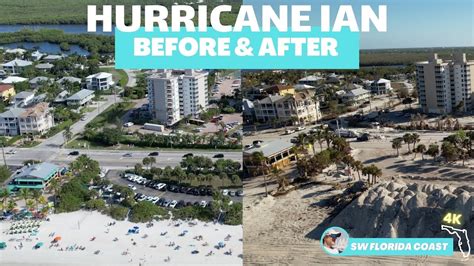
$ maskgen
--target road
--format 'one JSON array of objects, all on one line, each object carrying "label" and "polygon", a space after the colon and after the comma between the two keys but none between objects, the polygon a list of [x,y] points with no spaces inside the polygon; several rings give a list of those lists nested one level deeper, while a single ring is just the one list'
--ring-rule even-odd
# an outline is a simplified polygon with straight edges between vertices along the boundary
[{"label": "road", "polygon": [[[105,101],[96,102],[95,105],[90,106],[92,107],[97,107],[94,111],[84,114],[84,119],[77,122],[71,126],[71,131],[73,135],[81,133],[84,129],[87,124],[106,109],[116,102],[120,102],[122,98],[112,95],[107,95],[103,97],[107,100]],[[47,148],[57,148],[62,146],[65,142],[63,135],[63,130],[52,137],[47,139],[37,146],[33,148],[30,148],[30,150],[40,149]]]},{"label": "road", "polygon": [[[120,150],[80,150],[80,154],[86,154],[91,158],[98,161],[101,167],[109,169],[113,169],[122,170],[133,167],[136,164],[141,162],[152,151]],[[76,159],[76,156],[70,156],[69,154],[73,149],[47,148],[34,147],[36,148],[23,148],[15,149],[17,154],[6,154],[6,160],[8,165],[20,166],[24,160],[38,160],[45,161],[61,165],[65,165]],[[181,162],[183,154],[190,153],[186,150],[179,151],[160,151],[160,155],[156,157],[155,167],[177,166]],[[222,153],[225,159],[230,159],[241,162],[242,158],[242,153],[238,151],[236,152],[208,151],[193,151],[195,155],[207,156],[212,158],[215,154]],[[123,157],[127,153],[131,153],[133,157]]]}]

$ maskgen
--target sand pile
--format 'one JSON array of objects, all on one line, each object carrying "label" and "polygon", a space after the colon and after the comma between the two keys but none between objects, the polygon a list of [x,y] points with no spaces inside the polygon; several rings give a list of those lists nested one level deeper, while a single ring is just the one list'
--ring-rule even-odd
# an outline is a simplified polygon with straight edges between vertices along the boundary
[{"label": "sand pile", "polygon": [[449,235],[440,229],[442,219],[448,211],[462,213],[464,222],[463,228],[467,229],[471,243],[474,243],[474,190],[474,186],[463,186],[459,187],[449,186],[439,186],[431,184],[422,185],[417,183],[406,184],[401,181],[392,181],[379,184],[363,193],[345,208],[331,221],[331,225],[347,229],[352,237],[445,237]]}]

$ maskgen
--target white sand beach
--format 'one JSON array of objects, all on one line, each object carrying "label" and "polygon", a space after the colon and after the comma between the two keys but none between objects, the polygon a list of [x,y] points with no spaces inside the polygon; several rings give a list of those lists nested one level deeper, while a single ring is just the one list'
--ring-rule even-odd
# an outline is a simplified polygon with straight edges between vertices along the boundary
[{"label": "white sand beach", "polygon": [[[27,241],[29,234],[11,235],[4,233],[10,228],[11,222],[0,222],[1,235],[0,240],[7,242],[7,248],[0,251],[0,265],[6,265],[168,265],[193,265],[206,264],[229,265],[242,265],[243,234],[242,226],[231,226],[195,221],[174,221],[170,220],[155,222],[150,228],[144,223],[133,223],[126,221],[116,221],[109,217],[96,212],[77,211],[79,212],[49,215],[50,221],[43,221],[36,236],[31,237],[31,241]],[[139,234],[126,234],[135,226],[139,226]],[[62,237],[58,242],[58,246],[52,246],[51,242],[58,236]],[[38,249],[33,248],[39,242],[44,242],[43,246]],[[225,244],[224,248],[216,249],[219,242]],[[191,253],[195,250],[200,252],[196,254]],[[74,250],[65,250],[72,246]],[[115,221],[114,226],[109,224]],[[98,249],[100,253],[95,254]],[[81,247],[86,247],[82,251]],[[212,256],[208,254],[212,251]]]}]

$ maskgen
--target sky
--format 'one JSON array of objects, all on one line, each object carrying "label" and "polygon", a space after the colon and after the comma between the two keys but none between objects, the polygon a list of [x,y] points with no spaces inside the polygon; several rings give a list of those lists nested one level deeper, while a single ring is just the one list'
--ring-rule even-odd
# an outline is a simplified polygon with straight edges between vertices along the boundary
[{"label": "sky", "polygon": [[[271,0],[272,5],[308,4],[312,5],[312,25],[320,25],[320,5],[330,5],[335,17],[336,12],[338,5],[352,5],[354,9],[356,16],[360,18],[360,5],[372,5],[375,11],[378,5],[387,5],[388,13],[387,32],[381,33],[374,30],[368,33],[361,33],[360,38],[360,49],[406,48],[435,47],[459,47],[474,46],[474,0]],[[243,4],[256,6],[264,4],[268,5],[270,0],[243,0]]]}]

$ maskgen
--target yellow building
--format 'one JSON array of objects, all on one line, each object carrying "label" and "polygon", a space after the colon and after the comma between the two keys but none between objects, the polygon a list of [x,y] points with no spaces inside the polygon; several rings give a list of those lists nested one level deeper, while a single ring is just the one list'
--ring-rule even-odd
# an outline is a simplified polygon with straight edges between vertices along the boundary
[{"label": "yellow building", "polygon": [[16,93],[13,85],[9,84],[0,84],[0,96],[3,100],[4,101],[8,101],[13,97],[17,94]]},{"label": "yellow building", "polygon": [[293,86],[287,85],[273,85],[264,89],[268,94],[273,95],[277,94],[282,96],[289,95],[294,95],[295,93],[295,89]]},{"label": "yellow building", "polygon": [[[282,169],[290,164],[291,162],[296,160],[295,154],[292,150],[293,144],[289,142],[281,140],[277,140],[271,142],[265,143],[265,142],[243,152],[243,163],[245,171],[251,176],[255,176],[263,174],[268,173],[271,168],[275,168]],[[256,162],[253,155],[255,152],[259,152],[263,154],[264,158],[264,162]]]}]

